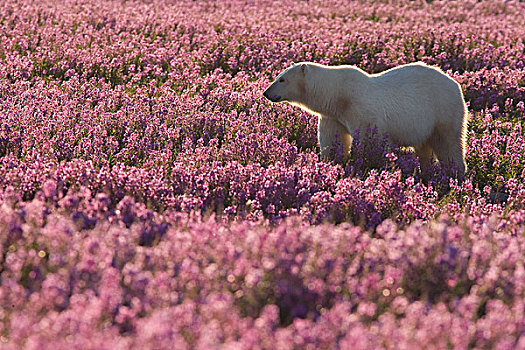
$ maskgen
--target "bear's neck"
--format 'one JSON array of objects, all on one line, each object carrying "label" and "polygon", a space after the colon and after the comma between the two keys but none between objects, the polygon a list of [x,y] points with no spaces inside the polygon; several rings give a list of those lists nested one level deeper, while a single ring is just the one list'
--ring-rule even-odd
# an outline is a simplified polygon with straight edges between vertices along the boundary
[{"label": "bear's neck", "polygon": [[311,73],[313,78],[308,81],[304,98],[300,101],[293,103],[309,113],[327,118],[339,119],[341,116],[349,113],[353,103],[361,99],[361,95],[366,95],[369,81],[369,77],[361,71],[356,69],[346,67],[343,72],[343,68],[321,68],[315,67]]}]

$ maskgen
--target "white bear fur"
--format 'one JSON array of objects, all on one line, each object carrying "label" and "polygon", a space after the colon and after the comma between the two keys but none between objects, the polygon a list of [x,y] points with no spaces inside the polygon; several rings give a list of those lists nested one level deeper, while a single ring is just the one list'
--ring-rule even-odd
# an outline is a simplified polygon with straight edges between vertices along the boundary
[{"label": "white bear fur", "polygon": [[413,146],[419,158],[422,167],[429,166],[433,156],[444,162],[453,162],[462,176],[466,171],[465,154],[465,142],[468,111],[466,107],[460,85],[438,68],[429,66],[420,62],[399,66],[380,73],[371,75],[354,66],[327,66],[306,61],[292,66],[280,74],[272,85],[265,91],[264,96],[274,102],[285,101],[297,106],[319,117],[318,138],[322,156],[327,157],[338,134],[347,154],[350,150],[354,131],[358,128],[362,130],[375,126],[381,134],[387,133],[393,141],[403,146]]}]

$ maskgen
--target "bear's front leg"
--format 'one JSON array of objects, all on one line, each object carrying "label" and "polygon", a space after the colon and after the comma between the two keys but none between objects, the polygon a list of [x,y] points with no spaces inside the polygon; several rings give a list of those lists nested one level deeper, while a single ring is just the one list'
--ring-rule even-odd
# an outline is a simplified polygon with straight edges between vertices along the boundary
[{"label": "bear's front leg", "polygon": [[329,159],[332,147],[337,145],[338,142],[343,146],[343,155],[345,156],[350,153],[352,142],[352,137],[345,126],[335,119],[329,119],[322,116],[318,118],[318,139],[320,147],[321,155],[324,158]]}]

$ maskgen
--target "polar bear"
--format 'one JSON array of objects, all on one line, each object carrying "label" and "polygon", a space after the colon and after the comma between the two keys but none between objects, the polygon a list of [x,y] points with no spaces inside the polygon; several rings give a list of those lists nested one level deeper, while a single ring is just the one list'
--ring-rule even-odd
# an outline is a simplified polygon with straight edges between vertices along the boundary
[{"label": "polar bear", "polygon": [[273,102],[286,102],[297,106],[318,117],[318,138],[322,156],[327,157],[337,136],[342,143],[344,152],[348,155],[352,142],[352,136],[357,128],[377,127],[378,132],[388,134],[393,141],[403,146],[413,146],[419,158],[422,168],[429,167],[434,156],[441,161],[454,164],[457,168],[460,176],[466,172],[465,153],[465,143],[468,112],[460,85],[438,68],[419,62],[402,65],[377,74],[369,74],[353,65],[329,66],[308,62],[304,62],[293,65],[281,73],[262,95]]}]

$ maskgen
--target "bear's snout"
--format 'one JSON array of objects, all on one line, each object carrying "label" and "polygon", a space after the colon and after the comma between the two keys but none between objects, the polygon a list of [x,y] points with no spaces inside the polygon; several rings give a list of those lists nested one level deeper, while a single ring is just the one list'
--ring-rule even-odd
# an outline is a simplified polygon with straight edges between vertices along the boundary
[{"label": "bear's snout", "polygon": [[281,96],[276,96],[269,93],[270,88],[268,88],[263,94],[264,97],[272,102],[279,102],[281,100]]}]

